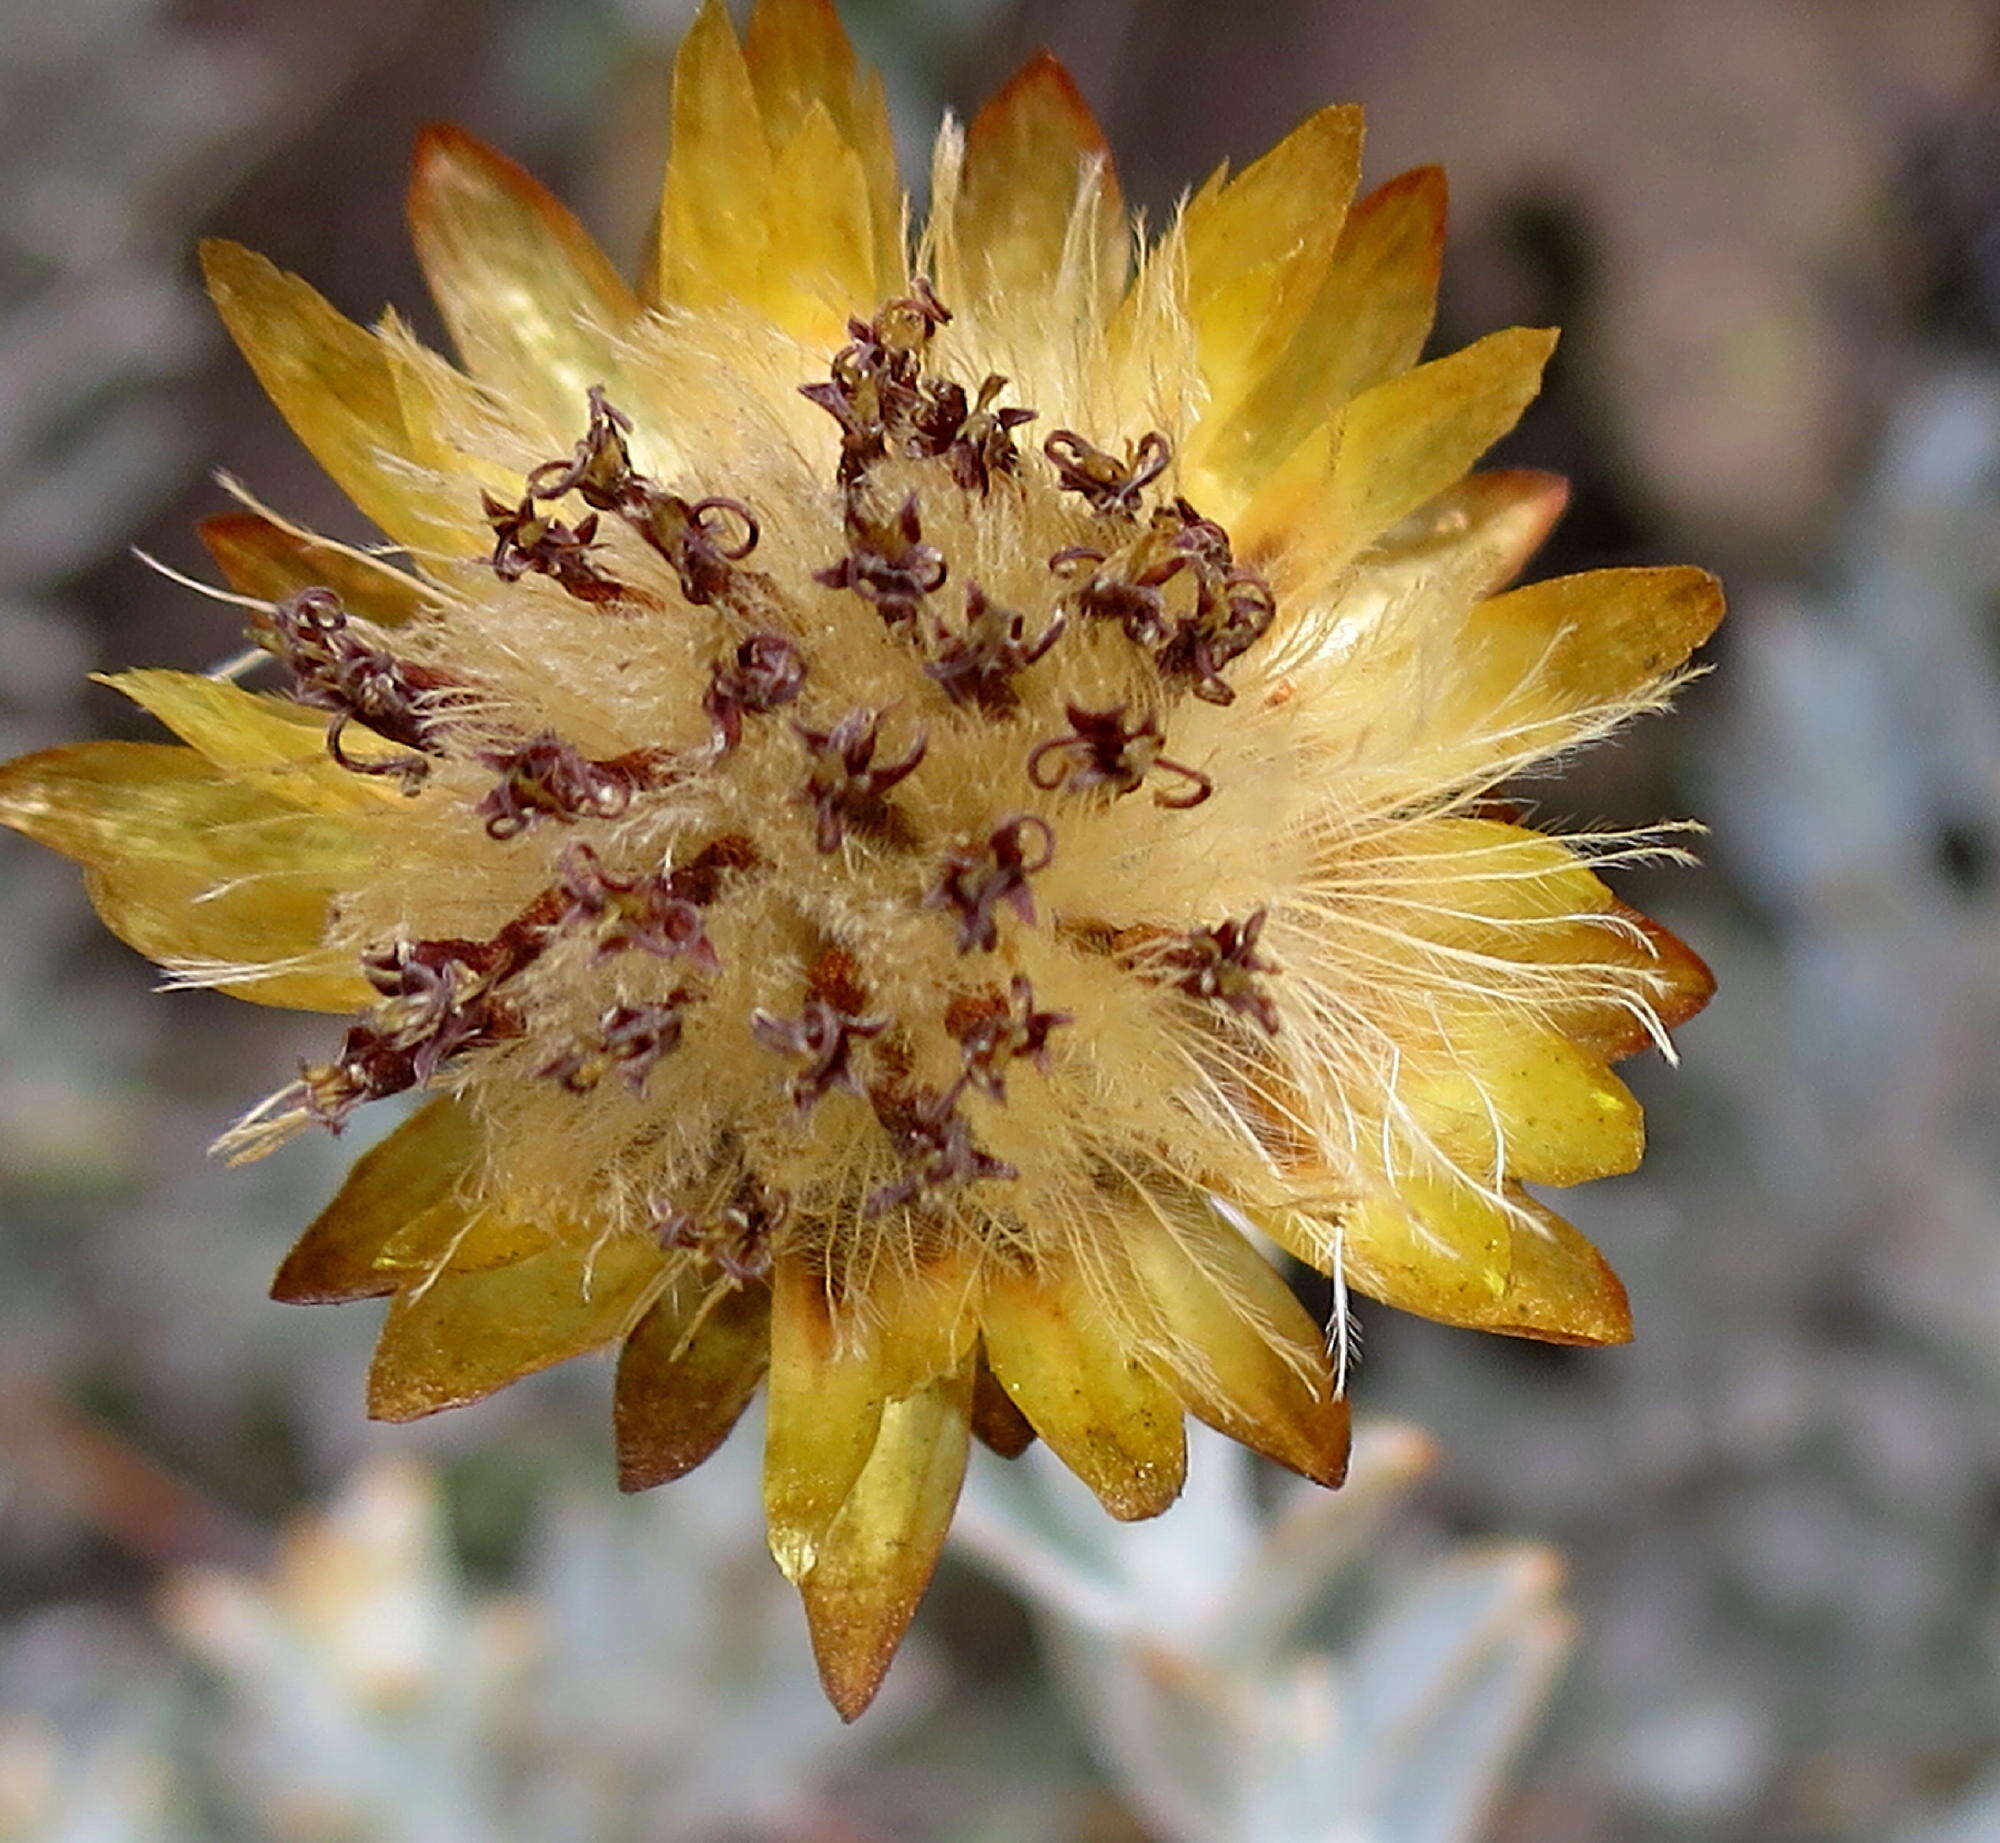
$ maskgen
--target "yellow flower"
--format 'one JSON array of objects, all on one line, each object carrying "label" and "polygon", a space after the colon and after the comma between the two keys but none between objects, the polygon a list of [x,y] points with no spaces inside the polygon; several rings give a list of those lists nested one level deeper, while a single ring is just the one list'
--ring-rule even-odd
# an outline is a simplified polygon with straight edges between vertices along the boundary
[{"label": "yellow flower", "polygon": [[396,320],[354,326],[301,281],[227,243],[203,252],[215,303],[279,410],[394,549],[345,549],[254,507],[209,523],[207,542],[291,694],[158,670],[113,679],[182,742],[64,747],[0,769],[0,818],[83,862],[104,920],[175,976],[269,1004],[359,1014],[338,1046],[223,1139],[241,1157],[403,1089],[434,1096],[358,1166],[278,1274],[281,1300],[393,1297],[371,1376],[371,1413],[397,1421],[479,1398],[529,1372],[617,1341],[616,1427],[623,1483],[642,1488],[698,1465],[764,1383],[771,1549],[802,1592],[828,1693],[850,1717],[871,1697],[933,1568],[975,1433],[1004,1454],[1041,1435],[1121,1519],[1161,1512],[1180,1488],[1186,1411],[1327,1485],[1343,1473],[1347,1419],[1328,1339],[1252,1244],[1252,1230],[1378,1299],[1452,1323],[1583,1344],[1630,1335],[1623,1290],[1591,1246],[1523,1189],[1629,1170],[1641,1157],[1640,1109],[1607,1067],[1693,1014],[1710,982],[1689,950],[1613,897],[1596,872],[1656,838],[1549,838],[1491,801],[1495,785],[1662,704],[1722,606],[1697,570],[1610,570],[1503,592],[1561,508],[1561,483],[1525,471],[1467,472],[1533,396],[1553,335],[1514,329],[1427,364],[1444,184],[1421,170],[1358,199],[1359,112],[1328,108],[1243,173],[1214,175],[1149,247],[1136,240],[1099,132],[1067,76],[1044,56],[935,147],[928,222],[910,252],[879,79],[859,69],[826,0],[760,0],[742,41],[710,3],[680,51],[657,249],[636,292],[532,178],[455,130],[421,141],[410,203],[417,248],[466,368],[424,351]]}]

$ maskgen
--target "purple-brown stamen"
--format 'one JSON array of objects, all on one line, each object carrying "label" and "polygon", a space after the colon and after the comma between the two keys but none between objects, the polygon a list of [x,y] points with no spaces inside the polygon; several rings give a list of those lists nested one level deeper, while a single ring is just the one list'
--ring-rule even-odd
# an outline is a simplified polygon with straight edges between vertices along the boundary
[{"label": "purple-brown stamen", "polygon": [[1070,703],[1065,710],[1071,726],[1069,733],[1041,742],[1028,756],[1027,777],[1040,789],[1086,792],[1103,786],[1119,797],[1136,790],[1155,768],[1179,778],[1188,785],[1179,795],[1156,790],[1153,798],[1161,806],[1182,809],[1198,806],[1211,796],[1214,784],[1207,774],[1164,756],[1160,751],[1164,738],[1156,715],[1147,712],[1136,723],[1127,721],[1125,705],[1097,712]]},{"label": "purple-brown stamen", "polygon": [[1176,988],[1192,996],[1221,1004],[1231,1011],[1255,1020],[1268,1034],[1277,1035],[1280,1026],[1277,1007],[1257,977],[1280,970],[1255,952],[1268,912],[1261,907],[1240,922],[1232,920],[1185,934],[1162,957],[1162,965],[1179,970]]},{"label": "purple-brown stamen", "polygon": [[1006,1064],[1024,1057],[1045,1071],[1048,1063],[1048,1038],[1055,1029],[1075,1022],[1071,1014],[1037,1008],[1031,980],[1017,973],[1006,996],[995,992],[955,1000],[945,1015],[946,1030],[959,1042],[965,1068],[952,1100],[967,1087],[976,1087],[992,1101],[1005,1101]]},{"label": "purple-brown stamen", "polygon": [[634,472],[626,439],[633,426],[630,418],[610,404],[602,384],[588,388],[589,422],[570,459],[541,465],[527,476],[528,492],[537,499],[556,499],[574,490],[594,510],[630,513],[635,486],[641,478]]},{"label": "purple-brown stamen", "polygon": [[767,1186],[753,1174],[745,1173],[729,1201],[712,1222],[706,1222],[672,1206],[657,1214],[653,1232],[663,1250],[687,1250],[714,1261],[729,1279],[739,1284],[764,1278],[770,1271],[774,1239],[790,1210],[787,1194]]},{"label": "purple-brown stamen", "polygon": [[1012,431],[1036,419],[1037,411],[1022,407],[994,407],[1009,380],[997,374],[987,375],[973,400],[961,384],[944,378],[925,381],[913,419],[912,452],[924,458],[942,458],[957,485],[967,492],[988,493],[994,478],[1018,474],[1019,454]]},{"label": "purple-brown stamen", "polygon": [[923,669],[955,704],[970,703],[994,715],[1003,714],[1017,706],[1018,699],[1010,680],[1046,655],[1065,631],[1066,621],[1059,613],[1033,641],[1027,637],[1025,615],[990,601],[977,582],[967,582],[964,631],[954,636],[939,628],[940,651]]},{"label": "purple-brown stamen", "polygon": [[792,1077],[787,1086],[796,1110],[808,1113],[826,1094],[837,1088],[859,1095],[866,1092],[853,1058],[858,1043],[878,1036],[889,1027],[889,1018],[854,1016],[818,995],[809,995],[798,1019],[782,1018],[758,1008],[750,1016],[751,1034],[760,1045],[779,1054],[807,1057],[807,1066]]},{"label": "purple-brown stamen", "polygon": [[606,872],[594,852],[587,845],[571,845],[562,854],[558,887],[565,902],[560,925],[591,927],[597,935],[593,958],[600,961],[622,951],[637,950],[663,958],[686,957],[695,968],[712,974],[722,963],[707,935],[701,906],[674,891],[671,878],[649,874],[624,879]]},{"label": "purple-brown stamen", "polygon": [[512,506],[484,492],[481,503],[496,540],[488,562],[503,582],[515,582],[531,572],[546,575],[572,597],[593,605],[614,604],[632,599],[630,590],[595,563],[590,554],[595,549],[600,516],[593,512],[573,527],[542,510],[531,493]]},{"label": "purple-brown stamen", "polygon": [[740,642],[729,661],[716,661],[711,667],[711,682],[703,698],[703,709],[709,718],[717,749],[726,755],[741,744],[744,716],[769,713],[794,701],[802,690],[808,673],[805,660],[793,642],[777,633],[757,633]]},{"label": "purple-brown stamen", "polygon": [[917,279],[910,295],[888,302],[871,321],[849,320],[850,343],[834,354],[829,380],[800,386],[800,393],[832,414],[841,427],[842,453],[838,475],[841,485],[853,488],[883,457],[910,449],[921,398],[919,381],[922,357],[936,331],[952,317],[922,277]]},{"label": "purple-brown stamen", "polygon": [[358,761],[343,751],[342,735],[349,722],[357,722],[422,757],[442,753],[442,733],[451,705],[464,699],[466,686],[441,671],[400,658],[361,639],[353,630],[341,598],[331,589],[310,586],[277,603],[268,615],[253,616],[251,631],[258,644],[290,668],[299,702],[334,713],[326,738],[331,759],[354,772],[396,776],[413,793],[429,771],[423,760]]},{"label": "purple-brown stamen", "polygon": [[731,599],[738,563],[755,549],[762,533],[757,519],[741,501],[725,496],[712,496],[691,502],[647,484],[638,507],[628,516],[641,535],[674,568],[684,597],[693,606],[706,606]]},{"label": "purple-brown stamen", "polygon": [[850,589],[874,606],[886,626],[894,630],[912,630],[922,615],[925,599],[945,583],[950,569],[941,551],[923,542],[918,496],[911,492],[891,518],[871,516],[857,496],[851,494],[843,517],[850,550],[838,563],[814,573],[814,581],[834,589]]},{"label": "purple-brown stamen", "polygon": [[878,1118],[898,1154],[911,1167],[904,1176],[873,1189],[863,1202],[863,1215],[877,1217],[928,1192],[971,1182],[1005,1180],[1020,1176],[1016,1167],[986,1152],[975,1142],[970,1125],[955,1108],[962,1086],[943,1096],[923,1090],[911,1095],[875,1089],[870,1096]]},{"label": "purple-brown stamen", "polygon": [[873,765],[878,741],[879,713],[857,708],[828,731],[817,731],[796,723],[792,726],[811,756],[811,768],[800,799],[814,808],[816,816],[815,842],[821,853],[838,850],[849,828],[865,833],[892,833],[895,827],[885,794],[915,770],[926,754],[929,739],[921,732],[905,757],[885,765]]},{"label": "purple-brown stamen", "polygon": [[587,818],[615,818],[627,811],[634,793],[660,786],[668,776],[672,758],[663,750],[640,750],[607,760],[592,760],[553,733],[546,733],[512,750],[482,751],[479,760],[501,777],[476,809],[489,836],[499,841],[514,838],[545,816],[568,824]]},{"label": "purple-brown stamen", "polygon": [[642,1094],[654,1067],[680,1044],[683,1028],[680,1008],[694,996],[684,988],[676,990],[667,1000],[635,1005],[616,1005],[606,1010],[595,1029],[535,1072],[540,1077],[554,1080],[569,1092],[583,1094],[596,1088],[607,1074],[619,1073],[635,1095]]},{"label": "purple-brown stamen", "polygon": [[1100,516],[1135,517],[1144,489],[1164,474],[1171,463],[1172,449],[1165,435],[1156,429],[1129,446],[1123,459],[1093,445],[1074,430],[1058,428],[1044,441],[1044,453],[1057,469],[1061,486],[1082,496]]},{"label": "purple-brown stamen", "polygon": [[959,921],[959,952],[992,951],[998,943],[997,909],[1004,903],[1026,924],[1037,918],[1028,878],[1047,868],[1055,856],[1055,835],[1046,821],[1034,814],[1016,814],[998,823],[982,844],[958,846],[947,855],[942,875],[925,897],[926,906],[952,909]]}]

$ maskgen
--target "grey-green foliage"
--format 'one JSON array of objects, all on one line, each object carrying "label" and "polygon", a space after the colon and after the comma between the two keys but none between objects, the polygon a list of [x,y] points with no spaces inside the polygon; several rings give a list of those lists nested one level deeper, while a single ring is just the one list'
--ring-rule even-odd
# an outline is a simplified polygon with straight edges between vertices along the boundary
[{"label": "grey-green foliage", "polygon": [[1384,1562],[1398,1550],[1378,1540],[1406,1490],[1428,1464],[1429,1441],[1406,1428],[1365,1429],[1347,1487],[1333,1495],[1299,1484],[1268,1510],[1259,1501],[1259,1462],[1219,1436],[1196,1432],[1186,1494],[1170,1514],[1145,1525],[1118,1525],[1043,1451],[981,1474],[960,1519],[961,1541],[1026,1595],[1041,1627],[1060,1693],[1123,1795],[1171,1843],[1464,1843],[1479,1835],[1503,1776],[1544,1697],[1569,1640],[1570,1620],[1559,1604],[1561,1569],[1549,1551],[1526,1545],[1477,1546]]},{"label": "grey-green foliage", "polygon": [[678,1488],[627,1501],[604,1489],[554,1486],[517,1580],[505,1590],[472,1585],[448,1544],[443,1494],[436,1474],[404,1461],[365,1466],[327,1509],[295,1522],[268,1568],[191,1568],[169,1580],[152,1633],[82,1604],[13,1628],[0,1656],[0,1843],[221,1843],[290,1836],[322,1843],[539,1843],[571,1837],[606,1843],[785,1834],[835,1751],[851,1767],[929,1703],[938,1679],[918,1644],[858,1737],[841,1728],[815,1681],[794,1596],[762,1551],[754,1438],[744,1438]]},{"label": "grey-green foliage", "polygon": [[[299,1528],[270,1576],[210,1572],[184,1577],[167,1600],[171,1626],[210,1669],[225,1710],[209,1754],[196,1762],[252,1833],[301,1808],[321,1813],[324,1834],[376,1843],[541,1843],[552,1836],[659,1843],[767,1830],[803,1798],[842,1731],[815,1682],[792,1594],[761,1551],[754,1439],[743,1439],[678,1487],[623,1502],[606,1489],[556,1488],[512,1592],[474,1590],[446,1549],[436,1480],[412,1465],[365,1470],[328,1514]],[[927,1696],[921,1652],[894,1685],[862,1748],[893,1735]]]},{"label": "grey-green foliage", "polygon": [[[754,1436],[674,1487],[625,1502],[598,1488],[550,1484],[517,1575],[506,1589],[473,1586],[450,1548],[437,1476],[410,1461],[366,1465],[327,1509],[296,1521],[267,1567],[197,1568],[175,1574],[159,1604],[164,1638],[84,1605],[20,1628],[0,1654],[0,1681],[24,1711],[0,1723],[0,1838],[7,1843],[223,1843],[281,1835],[349,1843],[526,1843],[571,1836],[607,1843],[789,1835],[823,1816],[828,1769],[850,1774],[907,1734],[921,1755],[939,1743],[927,1720],[945,1680],[919,1630],[862,1731],[842,1731],[814,1681],[793,1596],[761,1550]],[[1185,1501],[1149,1526],[1117,1526],[1044,1454],[981,1466],[960,1543],[1015,1585],[1044,1631],[1058,1695],[1125,1799],[1169,1843],[1466,1843],[1475,1836],[1568,1642],[1557,1567],[1546,1550],[1514,1544],[1402,1554],[1384,1530],[1431,1452],[1422,1435],[1387,1427],[1365,1433],[1345,1492],[1299,1487],[1271,1509],[1259,1502],[1259,1464],[1217,1437],[1196,1438]],[[1044,1722],[994,1710],[977,1726],[971,1783],[1006,1789],[964,1814],[996,1835],[1047,1836],[1074,1815],[1077,1787],[1020,1754],[1020,1737]]]}]

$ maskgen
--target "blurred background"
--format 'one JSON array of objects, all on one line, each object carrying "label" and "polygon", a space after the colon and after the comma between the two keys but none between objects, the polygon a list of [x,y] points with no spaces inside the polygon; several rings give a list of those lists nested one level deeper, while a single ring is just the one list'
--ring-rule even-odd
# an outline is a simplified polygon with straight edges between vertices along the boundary
[{"label": "blurred background", "polygon": [[[1627,886],[1714,962],[1722,998],[1682,1034],[1683,1068],[1636,1067],[1655,1143],[1646,1171],[1570,1199],[1631,1285],[1640,1341],[1602,1354],[1511,1344],[1364,1309],[1356,1482],[1307,1502],[1204,1445],[1188,1502],[1155,1527],[1112,1531],[1041,1470],[980,1457],[961,1536],[877,1712],[845,1734],[817,1698],[798,1612],[757,1541],[748,1430],[702,1475],[633,1503],[613,1491],[602,1365],[576,1365],[437,1423],[383,1430],[360,1417],[370,1307],[306,1314],[266,1303],[268,1275],[362,1135],[226,1174],[201,1147],[316,1039],[307,1022],[198,993],[152,997],[150,970],[95,928],[69,866],[0,840],[0,1838],[49,1843],[707,1838],[832,1843],[1454,1843],[1978,1843],[2000,1833],[2000,24],[1975,0],[849,0],[852,30],[890,75],[907,167],[942,105],[966,111],[1039,41],[1067,58],[1110,129],[1129,191],[1156,215],[1217,160],[1249,158],[1324,99],[1368,106],[1372,177],[1442,160],[1455,194],[1440,345],[1516,321],[1566,327],[1547,392],[1502,456],[1570,474],[1577,498],[1542,567],[1695,560],[1724,572],[1735,612],[1680,718],[1640,729],[1567,776],[1560,811],[1620,823],[1701,814],[1708,866]],[[239,644],[220,611],[142,569],[133,544],[191,571],[219,465],[306,522],[357,533],[220,338],[192,280],[195,236],[230,234],[304,273],[359,317],[392,300],[429,326],[398,203],[409,140],[433,116],[460,120],[555,182],[617,254],[636,254],[657,183],[675,0],[0,0],[0,755],[131,726],[89,669],[214,665]]]}]

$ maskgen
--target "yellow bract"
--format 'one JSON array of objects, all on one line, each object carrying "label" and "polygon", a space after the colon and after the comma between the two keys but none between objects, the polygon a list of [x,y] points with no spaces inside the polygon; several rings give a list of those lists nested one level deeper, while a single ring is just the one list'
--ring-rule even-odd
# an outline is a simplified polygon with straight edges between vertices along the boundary
[{"label": "yellow bract", "polygon": [[1594,713],[1618,713],[1645,688],[1668,686],[1692,652],[1712,634],[1724,611],[1720,586],[1712,575],[1690,567],[1595,572],[1538,583],[1479,604],[1466,623],[1458,646],[1465,668],[1441,717],[1477,739],[1501,733],[1521,761],[1540,756],[1574,739],[1573,722]]},{"label": "yellow bract", "polygon": [[1450,1324],[1559,1343],[1602,1345],[1629,1342],[1633,1327],[1626,1292],[1600,1254],[1571,1226],[1515,1187],[1495,1196],[1458,1179],[1406,1177],[1324,1217],[1305,1212],[1256,1213],[1258,1222],[1281,1246],[1323,1270],[1340,1262],[1351,1284],[1387,1304]]},{"label": "yellow bract", "polygon": [[460,473],[463,465],[447,444],[409,359],[383,335],[349,322],[309,285],[238,245],[213,239],[200,249],[208,288],[224,323],[272,401],[313,456],[356,505],[396,541],[419,553],[465,554],[484,547],[475,507],[442,476]]},{"label": "yellow bract", "polygon": [[1214,177],[1188,205],[1181,227],[1188,278],[1186,307],[1211,398],[1206,420],[1219,429],[1246,394],[1278,365],[1323,287],[1341,237],[1342,219],[1360,175],[1362,113],[1351,105],[1324,108],[1240,175]]},{"label": "yellow bract", "polygon": [[619,386],[622,370],[615,345],[640,310],[636,295],[571,214],[520,167],[457,129],[440,126],[427,130],[416,147],[408,204],[413,240],[433,294],[469,371],[503,395],[513,411],[561,436],[574,421],[576,405],[592,385]]},{"label": "yellow bract", "polygon": [[[383,801],[397,799],[393,785],[340,771],[326,749],[326,715],[285,698],[250,693],[227,681],[159,668],[98,676],[96,680],[130,698],[212,765],[248,786],[254,785],[304,809],[336,815],[366,815]],[[346,750],[354,760],[389,760],[403,752],[358,728]]]},{"label": "yellow bract", "polygon": [[1313,574],[1301,573],[1301,587],[1323,582],[1332,568],[1458,481],[1485,451],[1509,431],[1538,390],[1542,370],[1555,343],[1554,333],[1516,329],[1491,335],[1458,353],[1402,373],[1363,392],[1303,441],[1253,495],[1235,525],[1249,553],[1285,550],[1298,554],[1300,534],[1306,534]]},{"label": "yellow bract", "polygon": [[1000,1273],[991,1281],[983,1311],[987,1359],[998,1382],[1035,1430],[1117,1518],[1133,1521],[1160,1513],[1178,1496],[1185,1476],[1185,1445],[1181,1405],[1168,1385],[1126,1348],[1098,1309],[1095,1296],[1076,1273],[1048,1265],[1038,1275]]},{"label": "yellow bract", "polygon": [[1239,408],[1203,431],[1197,453],[1219,477],[1251,488],[1303,443],[1329,411],[1416,364],[1431,328],[1441,267],[1446,189],[1442,171],[1426,167],[1391,181],[1362,200],[1347,217],[1302,321],[1286,347],[1247,391]]},{"label": "yellow bract", "polygon": [[55,749],[0,766],[0,820],[84,865],[92,901],[111,930],[140,952],[179,973],[262,1004],[343,1012],[367,1003],[369,990],[357,971],[323,949],[328,903],[367,868],[366,835],[348,822],[319,813],[185,748],[107,741]]},{"label": "yellow bract", "polygon": [[1190,1412],[1210,1425],[1321,1485],[1338,1485],[1346,1470],[1348,1439],[1346,1404],[1336,1397],[1326,1335],[1270,1266],[1198,1196],[1189,1195],[1166,1233],[1136,1233],[1130,1243],[1138,1280],[1159,1312],[1168,1335],[1168,1380]]},{"label": "yellow bract", "polygon": [[[378,1344],[369,1376],[368,1410],[374,1418],[402,1422],[477,1400],[528,1374],[603,1346],[631,1327],[662,1267],[659,1251],[629,1239],[587,1248],[563,1242],[502,1266],[465,1271],[452,1266],[396,1294]],[[550,1240],[561,1234],[560,1225],[548,1225]]]},{"label": "yellow bract", "polygon": [[479,1131],[462,1104],[448,1096],[432,1100],[354,1164],[338,1196],[313,1222],[287,1256],[271,1288],[273,1299],[296,1304],[336,1303],[394,1292],[401,1281],[378,1263],[383,1250],[406,1225],[444,1207],[470,1208],[460,1193],[472,1182],[480,1149]]},{"label": "yellow bract", "polygon": [[772,1277],[771,1348],[765,1454],[765,1507],[774,1558],[796,1583],[813,1567],[819,1543],[869,1460],[887,1401],[879,1339],[865,1322],[838,1325],[824,1279],[802,1260],[780,1257]]},{"label": "yellow bract", "polygon": [[902,285],[902,206],[881,79],[860,70],[830,7],[819,0],[777,0],[758,9],[747,44],[740,44],[719,0],[706,0],[678,54],[673,83],[673,139],[647,296],[662,305],[699,309],[733,304],[757,310],[806,342],[837,345],[848,315]]},{"label": "yellow bract", "polygon": [[972,1373],[969,1359],[955,1371],[884,1407],[865,1463],[814,1546],[813,1560],[797,1578],[811,1627],[815,1653],[829,1697],[844,1718],[853,1719],[870,1703],[930,1580],[957,1502],[967,1460]]},{"label": "yellow bract", "polygon": [[966,134],[963,169],[947,226],[933,226],[947,239],[938,282],[973,306],[989,303],[1009,315],[1014,304],[1045,293],[1065,269],[1081,278],[1083,310],[1105,320],[1115,309],[1126,279],[1128,252],[1122,196],[1104,137],[1067,71],[1044,52],[1031,59],[978,113]]}]

